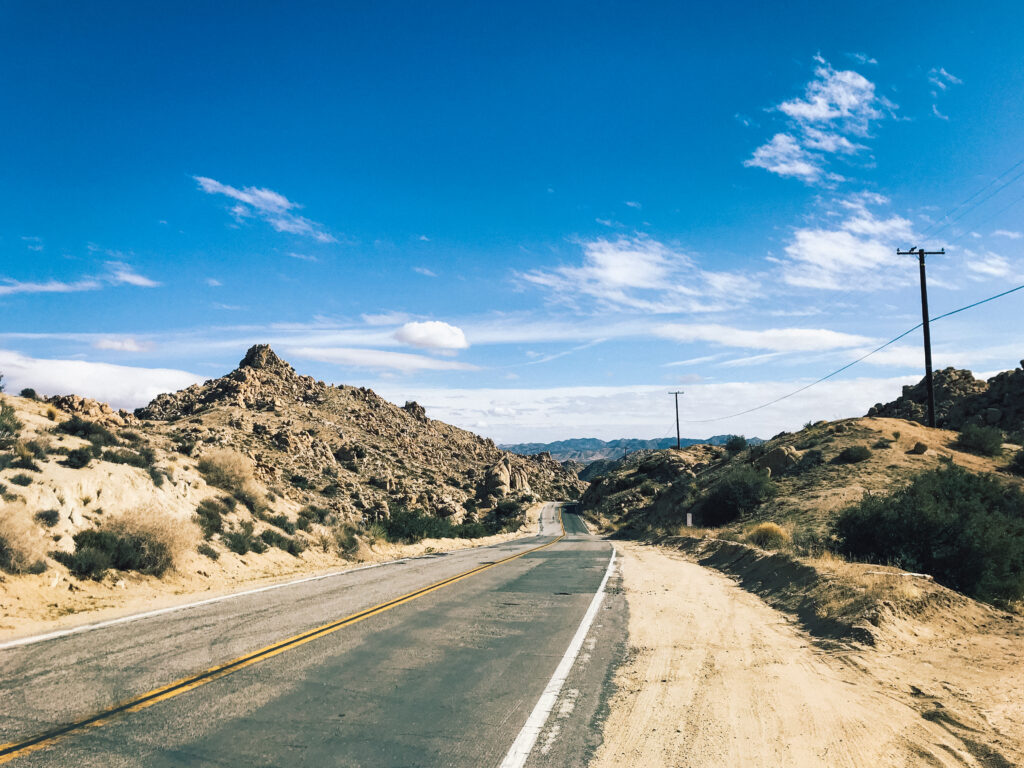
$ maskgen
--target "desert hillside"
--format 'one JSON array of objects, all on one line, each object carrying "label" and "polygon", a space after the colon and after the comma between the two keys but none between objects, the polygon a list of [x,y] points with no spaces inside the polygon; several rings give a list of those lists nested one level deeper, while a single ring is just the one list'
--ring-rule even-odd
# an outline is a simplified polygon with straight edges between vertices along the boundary
[{"label": "desert hillside", "polygon": [[330,385],[298,374],[267,347],[257,346],[227,375],[177,393],[162,395],[133,415],[78,396],[3,395],[0,419],[0,564],[5,628],[15,628],[19,617],[47,618],[115,602],[120,589],[158,590],[155,581],[164,581],[177,591],[192,591],[256,577],[326,567],[342,561],[379,559],[403,545],[434,538],[465,541],[512,534],[525,524],[527,510],[539,499],[575,498],[585,484],[549,457],[508,455],[485,438],[429,418],[417,403],[398,408],[367,389]]}]

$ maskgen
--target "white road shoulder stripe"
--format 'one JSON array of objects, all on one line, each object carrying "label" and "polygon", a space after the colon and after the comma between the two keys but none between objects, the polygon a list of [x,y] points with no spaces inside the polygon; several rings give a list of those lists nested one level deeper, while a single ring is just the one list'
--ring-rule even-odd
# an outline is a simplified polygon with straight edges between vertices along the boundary
[{"label": "white road shoulder stripe", "polygon": [[573,638],[559,664],[530,715],[501,764],[499,768],[523,768],[558,698],[560,692],[571,670],[604,598],[606,585],[614,565],[616,554],[614,548],[602,580]]}]

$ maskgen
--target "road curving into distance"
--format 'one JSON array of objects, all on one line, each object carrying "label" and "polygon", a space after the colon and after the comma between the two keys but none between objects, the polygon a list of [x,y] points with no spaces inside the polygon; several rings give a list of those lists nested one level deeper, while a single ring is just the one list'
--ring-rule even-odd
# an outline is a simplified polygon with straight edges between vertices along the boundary
[{"label": "road curving into distance", "polygon": [[611,668],[625,644],[625,610],[609,544],[588,534],[581,518],[545,504],[538,535],[490,546],[416,558],[280,588],[0,650],[0,761],[11,765],[140,766],[482,766],[585,765],[599,737],[598,721],[608,690]]}]

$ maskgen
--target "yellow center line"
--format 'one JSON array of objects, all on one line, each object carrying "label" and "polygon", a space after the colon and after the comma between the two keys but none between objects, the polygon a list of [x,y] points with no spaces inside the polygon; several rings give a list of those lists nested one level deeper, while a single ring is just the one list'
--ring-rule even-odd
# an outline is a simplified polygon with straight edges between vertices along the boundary
[{"label": "yellow center line", "polygon": [[563,532],[551,541],[497,561],[485,564],[345,617],[210,668],[204,671],[149,691],[136,697],[82,719],[60,726],[24,740],[0,745],[0,764],[49,746],[66,736],[90,728],[101,726],[122,715],[141,710],[175,697],[252,665],[387,611],[482,572],[554,545],[566,537],[561,509],[559,509],[559,522]]}]

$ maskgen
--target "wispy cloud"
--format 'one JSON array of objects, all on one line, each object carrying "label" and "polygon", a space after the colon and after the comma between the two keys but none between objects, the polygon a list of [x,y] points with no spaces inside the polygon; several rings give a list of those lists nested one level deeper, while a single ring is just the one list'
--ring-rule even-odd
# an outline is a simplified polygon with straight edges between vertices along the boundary
[{"label": "wispy cloud", "polygon": [[302,261],[313,262],[317,262],[320,260],[315,256],[311,255],[292,252],[290,252],[287,254],[290,258]]},{"label": "wispy cloud", "polygon": [[206,278],[205,282],[207,286],[212,287],[220,287],[224,284],[220,280],[210,277],[212,278]]},{"label": "wispy cloud", "polygon": [[877,94],[875,83],[853,70],[837,70],[818,55],[814,79],[807,83],[803,97],[782,102],[774,109],[787,117],[788,130],[774,134],[770,140],[758,148],[744,164],[749,167],[759,167],[780,176],[797,178],[809,183],[834,183],[842,180],[842,175],[828,171],[829,155],[854,155],[867,148],[861,141],[868,136],[871,124],[895,109],[895,105]]},{"label": "wispy cloud", "polygon": [[642,203],[635,201],[625,201],[624,204],[628,207],[633,208],[638,210],[642,208]]},{"label": "wispy cloud", "polygon": [[932,105],[932,112],[935,117],[946,121],[950,120],[949,116],[941,112],[936,104],[940,94],[948,90],[950,86],[963,84],[961,79],[953,75],[941,67],[937,67],[930,70],[928,74],[928,81],[932,86],[931,96],[934,101]]},{"label": "wispy cloud", "polygon": [[42,238],[35,236],[22,236],[21,240],[26,243],[26,247],[31,251],[40,252],[44,250],[44,246]]},{"label": "wispy cloud", "polygon": [[236,221],[241,221],[255,216],[270,224],[276,231],[310,237],[320,242],[327,243],[337,242],[336,238],[332,235],[320,224],[296,213],[303,206],[288,199],[283,195],[267,188],[249,186],[239,189],[207,177],[195,176],[201,190],[209,194],[223,195],[237,202],[230,210]]},{"label": "wispy cloud", "polygon": [[1022,233],[1017,231],[1013,231],[1001,229],[993,231],[993,236],[998,236],[1007,238],[1015,240],[1021,239]]},{"label": "wispy cloud", "polygon": [[784,328],[749,330],[714,324],[666,324],[655,330],[659,336],[681,342],[707,342],[730,347],[769,350],[776,352],[819,351],[854,347],[868,343],[872,340],[863,336],[843,333],[825,329]]},{"label": "wispy cloud", "polygon": [[438,275],[431,270],[425,267],[417,266],[418,267],[413,267],[413,271],[419,274],[427,277],[436,278]]},{"label": "wispy cloud", "polygon": [[547,290],[554,301],[580,309],[593,309],[583,306],[584,301],[596,303],[596,308],[653,313],[668,313],[708,311],[726,308],[742,303],[756,292],[758,285],[753,278],[737,273],[712,272],[704,270],[687,254],[643,234],[614,238],[600,238],[578,242],[584,251],[582,265],[533,270],[517,275],[524,282]]},{"label": "wispy cloud", "polygon": [[124,337],[122,338],[102,338],[96,341],[93,345],[95,349],[116,351],[123,352],[142,352],[151,349],[153,345],[149,342],[142,342],[130,337]]},{"label": "wispy cloud", "polygon": [[351,367],[379,370],[392,370],[404,373],[411,373],[421,371],[468,371],[477,370],[476,366],[467,363],[440,359],[423,355],[364,348],[318,347],[298,347],[284,350],[287,354],[296,357]]},{"label": "wispy cloud", "polygon": [[878,61],[874,58],[863,52],[853,52],[846,55],[861,65],[877,65]]},{"label": "wispy cloud", "polygon": [[65,281],[52,279],[44,281],[22,281],[11,278],[0,278],[0,295],[55,293],[69,293],[98,290],[108,286],[131,285],[137,287],[158,287],[160,283],[141,275],[131,266],[122,262],[106,262],[106,272],[96,277],[85,277],[72,281]]},{"label": "wispy cloud", "polygon": [[862,194],[838,200],[835,214],[842,218],[837,226],[797,228],[785,249],[786,258],[782,260],[783,281],[792,286],[832,290],[872,290],[906,284],[913,275],[896,259],[893,243],[906,243],[913,239],[913,228],[910,221],[897,215],[880,216],[871,211],[871,206],[887,203],[886,198],[873,194]]}]

